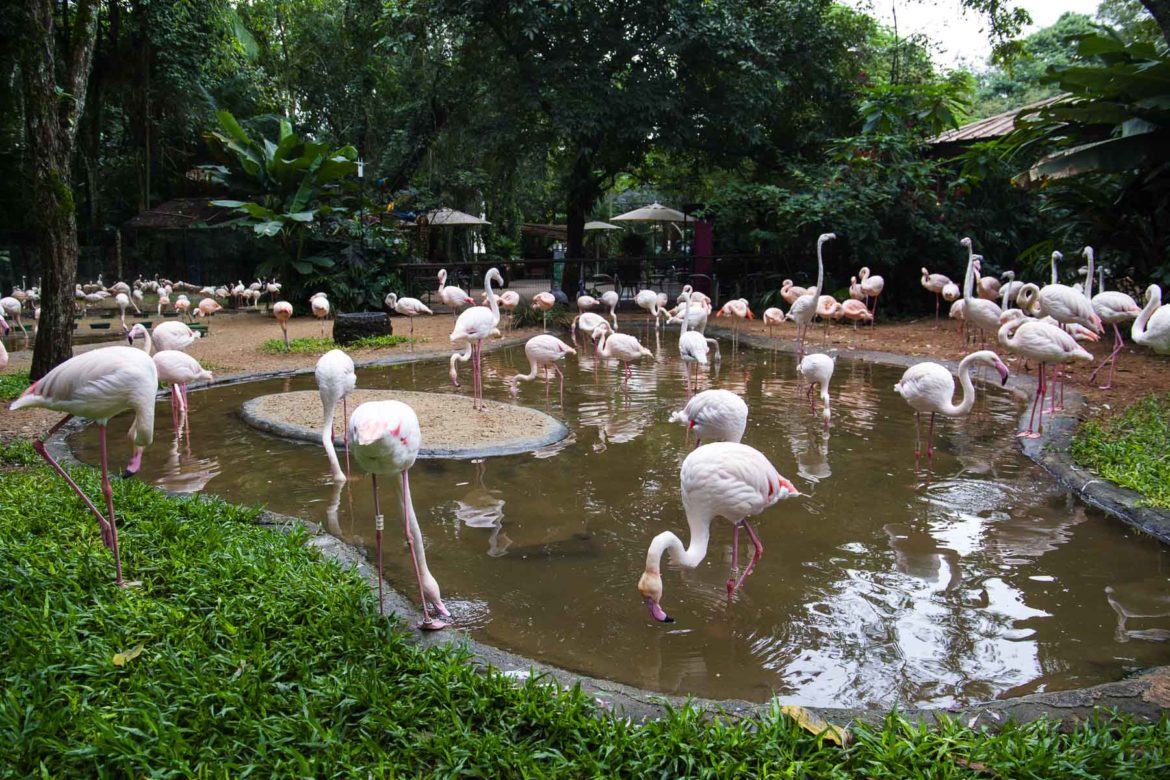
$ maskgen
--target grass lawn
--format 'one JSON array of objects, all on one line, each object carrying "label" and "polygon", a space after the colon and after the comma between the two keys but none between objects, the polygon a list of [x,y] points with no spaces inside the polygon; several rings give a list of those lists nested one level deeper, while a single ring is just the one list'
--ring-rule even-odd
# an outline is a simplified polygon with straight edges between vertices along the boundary
[{"label": "grass lawn", "polygon": [[1089,421],[1081,426],[1070,447],[1070,452],[1077,463],[1091,469],[1104,478],[1140,493],[1146,505],[1170,510],[1170,394],[1151,394],[1131,405],[1121,414],[1103,422]]},{"label": "grass lawn", "polygon": [[[320,338],[310,337],[290,339],[288,352],[302,354],[322,354],[340,346],[329,337]],[[415,340],[411,337],[398,335],[362,337],[346,347],[346,349],[381,348],[393,347],[399,344],[408,343]],[[282,354],[286,352],[283,339],[267,339],[260,347],[261,351],[270,354]]]},{"label": "grass lawn", "polygon": [[[1106,716],[1063,732],[1049,722],[978,732],[948,721],[938,728],[917,727],[892,714],[880,728],[856,727],[853,742],[843,749],[780,714],[744,722],[706,717],[687,707],[642,726],[597,711],[587,696],[530,681],[518,687],[504,676],[476,671],[459,650],[417,648],[397,623],[378,617],[375,599],[357,574],[320,559],[305,543],[305,532],[279,533],[251,524],[259,510],[194,498],[172,499],[134,480],[115,482],[124,570],[142,586],[123,590],[114,587],[112,559],[81,503],[25,444],[0,448],[0,749],[0,776],[336,776],[343,777],[444,775],[496,776],[657,777],[959,778],[1154,777],[1170,773],[1170,720],[1148,725]],[[90,495],[98,495],[98,474],[89,468],[73,472]]]}]

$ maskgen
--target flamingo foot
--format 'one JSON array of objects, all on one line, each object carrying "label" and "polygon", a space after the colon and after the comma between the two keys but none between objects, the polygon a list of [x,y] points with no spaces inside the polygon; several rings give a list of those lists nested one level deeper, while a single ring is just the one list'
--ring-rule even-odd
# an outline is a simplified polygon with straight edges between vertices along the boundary
[{"label": "flamingo foot", "polygon": [[734,576],[729,577],[726,583],[727,594],[729,599],[732,597],[736,589],[736,580]]},{"label": "flamingo foot", "polygon": [[433,618],[429,618],[421,621],[416,625],[419,630],[430,631],[436,631],[447,627],[449,623]]},{"label": "flamingo foot", "polygon": [[1021,433],[1017,434],[1017,437],[1021,438],[1034,439],[1040,438],[1042,436],[1042,432],[1028,431]]}]

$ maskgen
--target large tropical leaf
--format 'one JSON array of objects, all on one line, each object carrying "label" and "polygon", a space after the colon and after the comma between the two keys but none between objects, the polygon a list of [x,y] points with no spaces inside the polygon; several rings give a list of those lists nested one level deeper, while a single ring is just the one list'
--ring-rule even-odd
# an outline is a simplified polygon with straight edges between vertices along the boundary
[{"label": "large tropical leaf", "polygon": [[1170,141],[1170,131],[1159,131],[1121,137],[1075,147],[1046,156],[1033,165],[1025,175],[1028,183],[1066,178],[1092,172],[1099,173],[1117,173],[1146,167],[1164,157]]}]

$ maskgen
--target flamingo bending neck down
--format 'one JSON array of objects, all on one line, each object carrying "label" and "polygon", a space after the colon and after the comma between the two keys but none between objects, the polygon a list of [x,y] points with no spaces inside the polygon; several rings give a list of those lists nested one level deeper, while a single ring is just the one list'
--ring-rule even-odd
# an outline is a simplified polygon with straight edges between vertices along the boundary
[{"label": "flamingo bending neck down", "polygon": [[835,363],[837,356],[837,350],[833,349],[826,353],[811,354],[804,357],[798,365],[798,370],[801,375],[809,384],[806,392],[812,409],[812,393],[815,386],[819,386],[819,393],[823,406],[822,414],[824,422],[827,428],[831,418],[829,388],[829,384],[835,368]]},{"label": "flamingo bending neck down", "polygon": [[[1043,399],[1047,388],[1046,367],[1048,363],[1069,363],[1075,361],[1092,361],[1092,355],[1078,345],[1073,337],[1060,327],[1044,322],[1030,319],[1019,309],[1010,309],[1001,314],[1001,326],[998,332],[998,339],[1001,345],[1026,359],[1034,360],[1039,364],[1036,396],[1030,416],[1027,431],[1016,435],[1029,438],[1037,438],[1043,433]],[[1039,429],[1033,429],[1033,423],[1039,408]]]},{"label": "flamingo bending neck down", "polygon": [[620,302],[620,296],[615,290],[610,290],[603,293],[600,300],[601,304],[609,308],[614,331],[618,331],[618,326],[616,314],[616,309]]},{"label": "flamingo bending neck down", "polygon": [[342,402],[343,416],[343,431],[348,465],[348,429],[345,423],[347,417],[346,396],[356,388],[356,378],[353,360],[341,349],[333,349],[321,357],[315,367],[315,377],[317,382],[323,408],[323,419],[322,442],[330,464],[332,477],[335,482],[345,482],[347,478],[346,474],[340,467],[333,440],[334,418],[338,401]]},{"label": "flamingo bending neck down", "polygon": [[696,449],[703,441],[710,442],[724,441],[731,442],[740,442],[746,427],[748,415],[748,407],[740,396],[730,391],[722,389],[709,389],[696,394],[687,403],[683,409],[672,413],[667,422],[680,422],[696,434]]},{"label": "flamingo bending neck down", "polygon": [[1156,353],[1161,355],[1170,354],[1170,305],[1161,305],[1161,288],[1156,284],[1150,284],[1146,291],[1147,303],[1132,326],[1131,337],[1134,342],[1151,348]]},{"label": "flamingo bending neck down", "polygon": [[466,362],[468,354],[473,361],[473,405],[475,409],[483,409],[482,363],[481,354],[483,342],[493,335],[499,335],[498,325],[500,320],[498,301],[491,287],[493,279],[499,284],[503,284],[503,279],[497,268],[493,267],[486,272],[484,279],[484,288],[488,295],[489,307],[475,306],[461,313],[450,336],[452,345],[457,347],[461,342],[465,344],[463,353],[457,352],[452,355],[450,367],[453,382],[458,386],[455,370],[455,360]]},{"label": "flamingo bending neck down", "polygon": [[377,566],[379,581],[379,609],[383,610],[382,587],[382,541],[384,520],[380,508],[377,480],[379,475],[400,476],[405,537],[410,550],[419,587],[424,619],[418,627],[425,630],[439,630],[447,624],[430,616],[428,601],[442,618],[451,616],[442,602],[439,585],[427,567],[424,542],[413,506],[409,488],[408,471],[415,462],[421,443],[421,430],[417,416],[411,407],[397,400],[364,402],[358,406],[348,423],[348,437],[353,443],[353,453],[359,467],[371,474],[373,492]]},{"label": "flamingo bending neck down", "polygon": [[747,299],[742,298],[731,300],[724,304],[717,315],[718,317],[729,316],[733,317],[733,348],[737,348],[738,344],[738,333],[741,322],[745,319],[754,319],[754,315],[751,311]]},{"label": "flamingo bending neck down", "polygon": [[767,326],[769,337],[773,337],[773,330],[774,326],[782,325],[785,320],[784,312],[779,307],[768,307],[762,314],[762,321]]},{"label": "flamingo bending neck down", "polygon": [[133,411],[135,415],[128,434],[135,450],[123,475],[128,477],[139,470],[144,449],[153,441],[156,392],[158,388],[158,374],[154,361],[143,351],[125,346],[111,346],[76,355],[53,369],[34,383],[10,406],[11,411],[26,407],[37,407],[62,412],[68,415],[47,432],[46,439],[75,415],[93,420],[98,424],[100,436],[100,461],[107,514],[103,515],[68,474],[48,452],[41,438],[33,442],[34,449],[69,484],[98,520],[104,542],[114,555],[117,586],[129,584],[123,581],[112,489],[109,479],[107,428],[109,420],[124,410]]},{"label": "flamingo bending neck down", "polygon": [[648,289],[639,290],[635,297],[635,303],[641,308],[648,312],[654,318],[654,324],[656,329],[661,326],[661,318],[665,316],[665,312],[660,308],[658,294],[656,291]]},{"label": "flamingo bending neck down", "polygon": [[[638,589],[652,618],[661,622],[673,622],[660,606],[663,590],[661,571],[662,558],[668,551],[677,565],[693,569],[705,558],[710,540],[711,525],[715,517],[723,517],[733,523],[732,557],[731,572],[726,585],[729,600],[744,582],[762,555],[763,545],[747,518],[759,514],[782,499],[800,495],[791,482],[779,474],[763,454],[748,445],[731,442],[716,442],[699,447],[688,455],[680,469],[681,495],[690,531],[690,544],[687,548],[673,532],[665,531],[654,537],[648,549],[645,570],[638,582]],[[738,538],[741,527],[747,531],[755,549],[751,560],[738,579]]]},{"label": "flamingo bending neck down", "polygon": [[189,438],[190,434],[189,415],[189,405],[187,385],[192,382],[201,381],[210,382],[213,377],[212,372],[205,370],[196,359],[183,352],[175,350],[163,350],[155,353],[152,358],[156,366],[160,382],[167,383],[171,385],[171,399],[173,424],[180,437],[185,427]]},{"label": "flamingo bending neck down", "polygon": [[685,377],[688,397],[693,391],[691,385],[690,366],[693,362],[696,366],[695,386],[693,390],[698,390],[698,370],[707,368],[708,362],[708,340],[701,333],[688,329],[692,289],[690,285],[686,285],[683,289],[684,301],[679,340],[680,356],[684,363]]},{"label": "flamingo bending neck down", "polygon": [[962,401],[958,404],[953,403],[954,387],[954,377],[948,369],[934,362],[922,362],[908,368],[893,389],[915,410],[916,436],[915,458],[920,455],[920,414],[930,412],[927,451],[928,457],[933,458],[933,429],[935,413],[955,417],[967,415],[973,406],[975,398],[974,388],[970,375],[973,363],[983,363],[992,366],[998,371],[1002,384],[1006,384],[1009,374],[1008,368],[993,351],[983,350],[969,354],[960,362],[958,372],[963,392]]},{"label": "flamingo bending neck down", "polygon": [[564,376],[557,363],[564,359],[566,355],[577,354],[575,349],[554,336],[547,334],[542,334],[530,338],[525,345],[525,352],[530,364],[530,372],[526,374],[516,374],[509,381],[515,393],[518,389],[518,382],[534,380],[542,367],[545,371],[546,403],[548,398],[550,379],[550,369],[555,370],[560,378],[560,390],[561,402],[563,407],[563,396]]}]

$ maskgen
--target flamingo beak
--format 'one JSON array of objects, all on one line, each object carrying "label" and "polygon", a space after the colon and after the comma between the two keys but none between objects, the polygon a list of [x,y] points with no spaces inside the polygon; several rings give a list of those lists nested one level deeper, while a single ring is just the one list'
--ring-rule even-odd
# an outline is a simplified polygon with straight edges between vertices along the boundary
[{"label": "flamingo beak", "polygon": [[1009,370],[1006,365],[999,361],[996,361],[996,368],[1000,375],[1001,379],[1001,386],[1005,385],[1009,377]]},{"label": "flamingo beak", "polygon": [[650,616],[656,621],[664,623],[671,623],[675,622],[673,618],[669,617],[661,608],[657,601],[650,597],[645,597],[644,601],[648,609]]},{"label": "flamingo beak", "polygon": [[795,496],[800,496],[801,494],[789,480],[781,476],[779,480],[780,486],[780,498],[783,499]]}]

